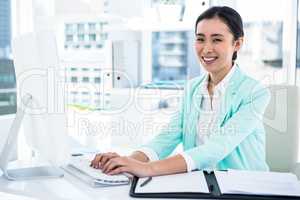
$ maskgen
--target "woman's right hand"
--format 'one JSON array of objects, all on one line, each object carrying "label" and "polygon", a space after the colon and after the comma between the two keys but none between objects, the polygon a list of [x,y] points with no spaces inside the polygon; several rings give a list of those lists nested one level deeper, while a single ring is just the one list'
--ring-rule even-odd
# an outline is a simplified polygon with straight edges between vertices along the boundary
[{"label": "woman's right hand", "polygon": [[104,153],[96,154],[94,158],[91,162],[90,166],[96,169],[102,169],[105,164],[110,160],[113,158],[120,157],[120,155],[114,152],[106,152],[108,153]]}]

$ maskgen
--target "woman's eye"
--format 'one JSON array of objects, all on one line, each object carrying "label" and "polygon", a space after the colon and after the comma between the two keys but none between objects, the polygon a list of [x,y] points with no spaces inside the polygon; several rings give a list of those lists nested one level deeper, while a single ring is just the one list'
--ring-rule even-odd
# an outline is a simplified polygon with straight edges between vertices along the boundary
[{"label": "woman's eye", "polygon": [[221,42],[222,40],[217,38],[212,40],[214,41],[212,42]]},{"label": "woman's eye", "polygon": [[196,38],[196,41],[200,42],[204,42],[204,38]]}]

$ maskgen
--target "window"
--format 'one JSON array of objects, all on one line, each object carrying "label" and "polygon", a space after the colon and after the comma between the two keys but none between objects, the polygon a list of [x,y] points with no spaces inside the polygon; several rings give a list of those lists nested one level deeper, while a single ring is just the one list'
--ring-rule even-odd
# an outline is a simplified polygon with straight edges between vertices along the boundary
[{"label": "window", "polygon": [[11,37],[11,13],[10,6],[11,8],[10,2],[12,1],[2,1],[4,0],[0,1],[0,58],[9,58],[11,51],[11,43],[10,45]]},{"label": "window", "polygon": [[98,48],[102,48],[103,46],[103,44],[97,44],[96,47]]},{"label": "window", "polygon": [[73,24],[65,24],[65,32],[68,33],[72,33],[73,31]]},{"label": "window", "polygon": [[70,67],[70,71],[77,71],[77,68],[72,67],[71,69]]},{"label": "window", "polygon": [[[238,54],[237,62],[243,71],[258,80],[270,84],[281,83],[286,82],[287,78],[286,68],[289,66],[284,65],[284,59],[288,59],[283,56],[283,44],[286,42],[283,37],[286,20],[286,15],[289,11],[285,0],[275,0],[271,3],[267,1],[256,0],[250,1],[237,0],[233,3],[228,5],[236,9],[240,13],[244,23],[244,27],[245,39],[244,44],[241,50]],[[224,5],[221,0],[219,5]],[[268,10],[264,9],[268,7]]]},{"label": "window", "polygon": [[99,77],[95,77],[94,79],[94,83],[100,83],[101,82],[101,78]]},{"label": "window", "polygon": [[187,51],[189,43],[187,35],[188,37],[189,32],[185,31],[161,31],[159,32],[152,32],[152,54],[153,70],[152,79],[154,83],[158,82],[163,81],[167,84],[167,81],[180,81],[185,80],[187,75],[187,70],[189,67],[189,65],[198,67],[199,66],[189,64],[187,58],[188,56]]},{"label": "window", "polygon": [[106,33],[101,33],[100,36],[101,40],[107,40],[108,38],[108,34]]},{"label": "window", "polygon": [[14,68],[12,60],[2,58],[1,60],[0,58],[0,115],[16,113],[16,91],[15,86],[16,88],[16,82],[15,77]]},{"label": "window", "polygon": [[79,49],[80,45],[77,44],[72,46],[74,47],[72,48]]},{"label": "window", "polygon": [[82,80],[82,82],[86,83],[89,82],[89,77],[83,77]]},{"label": "window", "polygon": [[77,83],[78,81],[78,77],[76,77],[72,76],[71,79],[72,84],[73,83]]},{"label": "window", "polygon": [[88,23],[89,29],[89,31],[93,31],[96,30],[96,24],[94,23]]},{"label": "window", "polygon": [[83,34],[78,34],[77,37],[78,37],[78,41],[84,41],[85,39],[85,35]]},{"label": "window", "polygon": [[0,115],[16,113],[16,84],[14,68],[13,61],[10,59],[11,55],[11,31],[12,33],[11,24],[11,1],[5,0],[6,1],[1,0],[0,3]]},{"label": "window", "polygon": [[89,41],[96,41],[96,34],[89,34]]},{"label": "window", "polygon": [[80,34],[81,33],[85,31],[85,27],[83,23],[79,23],[81,24],[77,24],[77,30]]},{"label": "window", "polygon": [[73,35],[66,35],[66,41],[69,42],[73,42]]},{"label": "window", "polygon": [[84,48],[89,49],[92,47],[90,44],[86,44],[85,46],[84,44]]}]

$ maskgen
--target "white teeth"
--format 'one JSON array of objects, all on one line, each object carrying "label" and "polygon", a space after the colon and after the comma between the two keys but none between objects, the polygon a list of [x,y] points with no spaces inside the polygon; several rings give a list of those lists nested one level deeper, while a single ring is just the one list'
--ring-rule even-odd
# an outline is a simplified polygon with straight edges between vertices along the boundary
[{"label": "white teeth", "polygon": [[217,58],[209,58],[203,57],[203,60],[206,61],[212,61],[216,59]]}]

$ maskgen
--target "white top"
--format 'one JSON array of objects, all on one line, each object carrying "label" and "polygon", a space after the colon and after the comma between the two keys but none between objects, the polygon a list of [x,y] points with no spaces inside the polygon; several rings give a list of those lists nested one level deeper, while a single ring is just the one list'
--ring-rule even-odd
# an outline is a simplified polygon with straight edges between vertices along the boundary
[{"label": "white top", "polygon": [[[205,80],[205,84],[201,85],[200,91],[202,95],[201,106],[200,104],[201,115],[198,122],[196,144],[197,146],[204,145],[206,141],[214,130],[218,127],[218,124],[216,123],[218,114],[220,112],[221,102],[221,98],[225,95],[225,91],[228,85],[229,80],[236,69],[237,65],[235,64],[228,73],[219,84],[214,87],[212,99],[210,98],[207,87],[208,86],[209,74],[206,74]],[[189,155],[184,152],[178,153],[183,156],[187,165],[187,171],[190,172],[193,170],[197,169],[196,164]],[[148,157],[150,161],[154,161],[159,160],[159,158],[156,152],[150,148],[144,147],[138,150],[144,153]]]}]

